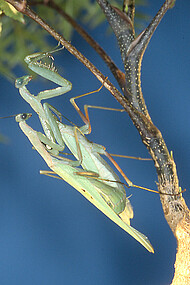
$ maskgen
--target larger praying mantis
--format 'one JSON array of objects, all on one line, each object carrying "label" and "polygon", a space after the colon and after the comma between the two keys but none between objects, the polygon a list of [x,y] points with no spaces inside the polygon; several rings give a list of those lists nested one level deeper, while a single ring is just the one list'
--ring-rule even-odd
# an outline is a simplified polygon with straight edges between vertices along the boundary
[{"label": "larger praying mantis", "polygon": [[[36,97],[27,90],[26,86],[32,77],[30,76],[24,76],[16,80],[15,86],[18,88],[21,95],[31,106],[38,115],[44,130],[45,135],[30,128],[25,121],[30,115],[20,115],[16,117],[22,130],[30,140],[34,147],[44,159],[50,168],[63,179],[76,189],[92,203],[112,220],[136,239],[149,251],[153,253],[153,249],[147,237],[140,233],[130,226],[130,219],[133,218],[133,210],[129,201],[126,197],[126,192],[117,175],[107,163],[99,154],[105,154],[123,175],[129,186],[138,187],[131,182],[125,175],[117,164],[107,152],[103,146],[95,144],[87,140],[85,134],[90,133],[91,128],[88,113],[88,105],[85,109],[86,117],[79,109],[74,100],[82,96],[79,96],[71,99],[71,102],[78,112],[85,123],[85,125],[79,128],[75,126],[69,126],[62,123],[51,113],[50,108],[59,116],[62,116],[58,111],[47,103],[41,104],[41,100],[58,96],[71,90],[72,84],[57,73],[53,64],[50,67],[40,61],[48,57],[53,58],[50,51],[45,53],[37,53],[26,57],[25,59],[30,69],[45,78],[52,81],[61,86],[51,90],[42,91]],[[59,152],[64,151],[65,143],[77,159],[76,161],[72,161],[59,156]],[[77,166],[82,166],[84,170]]]},{"label": "larger praying mantis", "polygon": [[42,157],[53,172],[57,174],[64,180],[77,190],[87,199],[93,204],[108,217],[119,226],[133,237],[140,243],[150,252],[155,252],[150,242],[147,237],[129,225],[124,222],[108,204],[104,198],[100,194],[102,190],[109,192],[115,191],[114,188],[108,185],[101,181],[94,180],[94,179],[87,176],[77,175],[77,173],[83,171],[80,168],[72,166],[68,161],[62,158],[60,159],[51,155],[46,149],[44,145],[39,138],[39,134],[24,122],[32,115],[30,114],[20,114],[16,116],[16,121],[18,122],[21,129],[28,138],[34,147]]}]

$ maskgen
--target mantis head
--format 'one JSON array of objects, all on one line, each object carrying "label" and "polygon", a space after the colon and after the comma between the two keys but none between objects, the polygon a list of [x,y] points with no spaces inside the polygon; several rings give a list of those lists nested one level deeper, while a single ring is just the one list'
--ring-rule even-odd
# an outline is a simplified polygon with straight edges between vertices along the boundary
[{"label": "mantis head", "polygon": [[15,80],[15,87],[17,88],[21,88],[26,85],[28,84],[28,83],[32,78],[32,76],[31,75],[28,75],[21,77]]},{"label": "mantis head", "polygon": [[24,121],[30,118],[32,115],[31,113],[21,113],[23,114],[19,114],[15,116],[16,123],[17,122],[21,123],[19,122]]}]

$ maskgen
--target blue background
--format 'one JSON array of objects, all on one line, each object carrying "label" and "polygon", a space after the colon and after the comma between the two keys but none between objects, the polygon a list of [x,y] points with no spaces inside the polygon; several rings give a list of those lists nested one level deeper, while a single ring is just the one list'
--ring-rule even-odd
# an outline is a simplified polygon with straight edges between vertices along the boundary
[{"label": "blue background", "polygon": [[[0,121],[0,132],[9,138],[8,144],[0,144],[1,161],[0,166],[1,187],[0,196],[0,279],[2,285],[19,284],[70,284],[97,284],[101,285],[124,284],[169,284],[172,280],[176,249],[176,241],[164,218],[158,195],[136,189],[126,189],[128,195],[132,194],[131,200],[135,215],[131,225],[148,236],[155,249],[154,255],[146,251],[140,244],[112,222],[67,184],[62,181],[39,175],[39,169],[48,169],[41,157],[32,149],[30,143],[20,130],[13,118]],[[152,38],[144,57],[142,72],[142,84],[144,96],[151,116],[156,126],[160,129],[167,144],[169,150],[173,150],[181,187],[188,189],[184,194],[188,206],[190,203],[190,196],[188,186],[190,182],[189,170],[190,144],[189,93],[190,87],[189,72],[190,58],[189,47],[190,43],[189,22],[190,1],[176,1],[175,9],[169,10]],[[148,157],[146,149],[142,144],[139,135],[126,114],[97,110],[90,110],[90,115],[92,126],[92,132],[89,139],[105,146],[109,152],[144,157]],[[82,124],[78,115],[69,102],[69,98],[95,89],[100,86],[99,81],[70,54],[65,50],[55,55],[55,64],[62,75],[73,83],[73,90],[59,98],[49,100],[49,102],[78,125]],[[136,161],[118,158],[118,163],[127,175],[134,183],[156,189],[156,174],[152,162]],[[0,115],[4,116],[24,112],[31,112],[30,106],[25,103],[14,86],[1,77],[0,79],[1,93]],[[122,69],[122,65],[114,36],[105,36],[106,24],[90,32]],[[76,33],[72,43],[88,58],[115,84],[115,81],[102,61],[96,54]],[[100,93],[79,100],[81,108],[84,104],[98,105],[119,108],[118,104],[105,88]],[[30,91],[35,94],[40,90],[50,88],[50,83],[38,77],[29,86]],[[164,1],[159,0],[153,3],[144,10],[154,16]],[[41,129],[36,114],[28,122],[36,131]],[[18,77],[24,74],[23,70],[17,69]]]}]

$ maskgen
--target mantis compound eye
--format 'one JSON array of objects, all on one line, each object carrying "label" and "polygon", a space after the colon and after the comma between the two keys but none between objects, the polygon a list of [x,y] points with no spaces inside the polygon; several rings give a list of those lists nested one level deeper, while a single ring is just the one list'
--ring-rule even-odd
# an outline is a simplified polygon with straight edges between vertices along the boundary
[{"label": "mantis compound eye", "polygon": [[24,113],[20,115],[22,120],[27,120],[28,118],[28,114],[26,113]]}]

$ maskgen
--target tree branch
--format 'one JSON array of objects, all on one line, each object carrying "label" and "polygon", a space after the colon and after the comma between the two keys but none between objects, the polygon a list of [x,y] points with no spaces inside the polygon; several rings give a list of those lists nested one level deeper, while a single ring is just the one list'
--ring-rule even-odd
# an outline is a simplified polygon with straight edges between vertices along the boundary
[{"label": "tree branch", "polygon": [[82,28],[79,24],[58,5],[52,0],[46,0],[48,1],[41,0],[43,1],[30,1],[30,6],[37,5],[43,5],[55,10],[58,13],[69,23],[70,23],[72,27],[76,30],[91,47],[97,52],[107,65],[114,76],[118,82],[121,88],[123,87],[125,80],[125,75],[116,65],[111,58],[97,42]]},{"label": "tree branch", "polygon": [[[178,250],[175,263],[176,271],[172,285],[177,284],[189,284],[190,276],[190,255],[189,251],[190,245],[190,212],[182,196],[182,195],[175,196],[179,191],[179,183],[175,163],[172,156],[169,153],[166,145],[160,131],[154,126],[148,113],[143,96],[141,88],[141,82],[140,78],[141,74],[141,63],[143,55],[152,36],[155,30],[168,9],[172,7],[175,1],[167,0],[165,2],[148,27],[135,39],[133,28],[131,10],[126,14],[114,8],[105,0],[97,0],[97,1],[105,14],[116,36],[125,68],[126,76],[126,83],[127,89],[124,95],[132,105],[138,113],[135,113],[136,117],[131,117],[143,141],[150,153],[154,161],[159,181],[158,187],[160,192],[175,195],[161,195],[160,197],[165,217],[171,229],[177,240],[178,246]],[[134,4],[133,0],[131,3]]]}]

